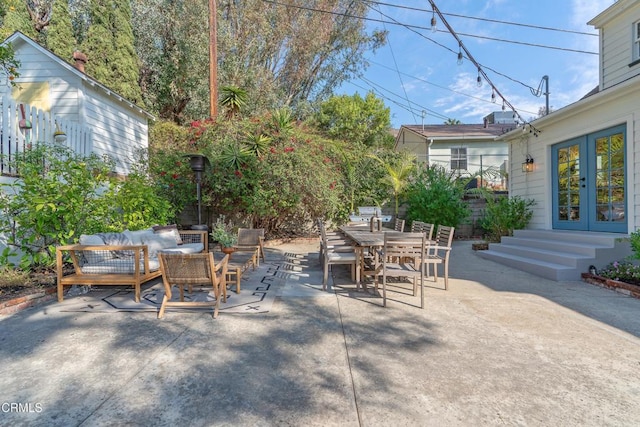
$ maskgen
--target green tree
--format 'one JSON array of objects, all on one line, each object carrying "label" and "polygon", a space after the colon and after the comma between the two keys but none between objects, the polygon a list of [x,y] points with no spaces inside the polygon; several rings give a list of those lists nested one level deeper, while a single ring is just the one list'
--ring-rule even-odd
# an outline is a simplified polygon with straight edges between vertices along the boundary
[{"label": "green tree", "polygon": [[393,195],[394,203],[394,212],[397,217],[399,210],[399,202],[401,196],[409,185],[409,180],[416,168],[416,160],[414,155],[407,152],[401,152],[399,157],[393,161],[386,161],[373,154],[370,156],[377,161],[383,166],[387,173],[381,180],[382,183],[390,188]]},{"label": "green tree", "polygon": [[[266,3],[261,0],[219,3],[217,21],[218,85],[243,88],[247,93],[247,102],[243,114],[258,114],[287,105],[295,111],[298,104],[326,98],[344,81],[360,73],[365,66],[364,54],[384,43],[385,35],[376,31],[370,35],[365,32],[363,17],[367,10],[365,3],[342,0],[326,0],[321,3],[322,8],[333,13],[312,13],[295,5]],[[207,0],[195,0],[188,3],[165,0],[134,0],[132,4],[136,36],[136,49],[142,61],[141,84],[144,90],[146,100],[161,117],[182,123],[209,115],[209,58],[208,11]]]},{"label": "green tree", "polygon": [[333,138],[339,138],[346,141],[363,143],[368,146],[380,146],[391,147],[393,143],[393,138],[389,132],[391,125],[389,108],[385,107],[383,101],[375,96],[371,91],[363,98],[357,93],[352,96],[345,95],[333,96],[321,104],[318,113],[314,119],[315,124]]},{"label": "green tree", "polygon": [[72,62],[73,55],[76,45],[73,33],[73,29],[71,17],[68,6],[68,0],[54,0],[52,7],[52,14],[50,22],[46,29],[46,47],[53,52],[68,62]]},{"label": "green tree", "polygon": [[35,29],[32,24],[30,16],[24,0],[2,0],[5,13],[2,17],[2,21],[0,27],[0,41],[2,41],[8,37],[16,31],[19,31],[28,36],[36,40],[37,36]]},{"label": "green tree", "polygon": [[134,0],[131,2],[134,25],[135,47],[140,59],[140,78],[145,104],[161,118],[179,123],[184,123],[196,118],[209,116],[209,48],[208,23],[208,5],[206,0],[196,0],[188,2],[179,2],[168,0]]},{"label": "green tree", "polygon": [[90,0],[89,28],[82,49],[88,58],[86,69],[87,73],[130,101],[140,104],[142,103],[141,89],[138,83],[139,75],[138,59],[134,47],[134,42],[131,24],[131,14],[128,0]]},{"label": "green tree", "polygon": [[449,118],[443,123],[446,125],[456,125],[461,124],[460,120],[456,119]]}]

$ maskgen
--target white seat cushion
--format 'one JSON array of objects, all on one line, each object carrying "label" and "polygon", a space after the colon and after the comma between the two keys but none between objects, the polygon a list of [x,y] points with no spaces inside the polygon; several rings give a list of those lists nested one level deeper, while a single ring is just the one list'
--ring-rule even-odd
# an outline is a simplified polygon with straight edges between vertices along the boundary
[{"label": "white seat cushion", "polygon": [[203,243],[186,243],[179,246],[172,248],[168,248],[159,250],[158,252],[167,253],[173,253],[190,254],[199,253],[203,251],[204,247]]}]

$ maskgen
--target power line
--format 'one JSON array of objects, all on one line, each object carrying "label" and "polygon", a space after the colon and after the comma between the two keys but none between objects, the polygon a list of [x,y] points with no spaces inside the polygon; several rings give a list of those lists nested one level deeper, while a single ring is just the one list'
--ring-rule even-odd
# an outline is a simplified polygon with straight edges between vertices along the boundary
[{"label": "power line", "polygon": [[[442,12],[442,15],[482,21],[523,27],[543,30],[567,33],[597,37],[598,33],[591,33],[573,30],[563,29],[527,24],[512,22],[508,21],[485,18]],[[432,14],[433,10],[430,10],[413,7],[381,2],[370,0],[365,0],[366,2],[381,5],[393,7],[401,9],[419,11]]]},{"label": "power line", "polygon": [[[417,31],[412,28],[406,27],[408,30],[413,32],[419,36],[441,47],[446,50],[450,51],[451,53],[456,54],[454,50],[432,39]],[[534,90],[534,88],[516,79],[499,72],[489,67],[483,67],[499,75],[519,84],[530,89],[530,90]],[[395,23],[402,25],[402,24],[395,20],[395,18],[389,16],[379,11],[380,14],[391,20]]]},{"label": "power line", "polygon": [[[487,103],[494,103],[489,100],[452,89],[451,88],[434,83],[419,77],[418,77],[399,71],[402,74],[407,77],[410,77],[415,80],[428,84],[437,88],[451,92],[456,94]],[[378,62],[369,60],[369,62],[376,65],[390,70],[395,71],[394,69]],[[537,114],[537,112],[533,112],[525,110],[520,110],[526,113],[533,114]]]},{"label": "power line", "polygon": [[[401,96],[375,83],[368,79],[361,77],[360,79],[367,83],[380,97],[392,103],[409,112],[413,115],[415,115],[415,111],[410,107],[412,106],[407,106],[396,101],[383,94],[377,87],[399,98],[403,98]],[[414,104],[422,110],[428,111],[434,116],[444,120],[449,120],[449,117],[426,107],[424,107],[414,102]],[[361,89],[366,90],[367,89],[353,82],[349,83]]]},{"label": "power line", "polygon": [[[401,75],[399,71],[399,69],[393,49],[390,42],[388,44],[391,53],[395,68],[395,70],[398,74],[398,77],[400,81],[405,97],[405,98],[411,110],[411,101],[410,101]],[[411,112],[415,121],[416,119],[415,114],[414,114],[412,110]],[[367,5],[367,7],[371,8],[373,10],[372,6]],[[386,31],[386,26],[385,29]]]},{"label": "power line", "polygon": [[[528,122],[522,117],[511,103],[503,96],[495,85],[494,85],[480,65],[474,58],[462,41],[436,6],[434,0],[428,0],[434,11],[440,18],[443,23],[454,38],[455,38],[459,45],[460,51],[458,55],[460,60],[462,56],[462,51],[463,49],[468,58],[478,69],[478,83],[482,77],[491,86],[493,93],[497,94],[502,100],[503,110],[507,104],[511,109],[516,117],[524,123]],[[540,131],[532,126],[531,127],[533,132],[536,137]]]},{"label": "power line", "polygon": [[[344,17],[358,19],[367,21],[383,23],[401,26],[410,29],[431,30],[427,27],[400,23],[398,21],[392,22],[368,17],[364,17],[342,13],[335,12],[326,10],[303,6],[286,4],[278,2],[274,0],[261,0],[264,2],[285,7],[294,8]],[[552,46],[535,43],[525,42],[521,42],[513,40],[497,38],[487,38],[489,37],[470,34],[463,34],[468,37],[483,39],[487,39],[495,41],[514,44],[525,45],[533,47],[578,53],[594,55],[598,55],[598,53],[576,49],[565,48],[557,46]],[[433,40],[427,37],[426,38],[432,41]],[[443,32],[441,29],[437,31]]]}]

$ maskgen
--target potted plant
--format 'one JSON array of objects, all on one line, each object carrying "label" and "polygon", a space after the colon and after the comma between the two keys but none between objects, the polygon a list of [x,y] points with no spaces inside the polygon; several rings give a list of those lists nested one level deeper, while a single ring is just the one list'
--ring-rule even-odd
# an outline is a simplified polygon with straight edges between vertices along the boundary
[{"label": "potted plant", "polygon": [[211,235],[214,241],[217,241],[220,245],[222,251],[226,253],[232,253],[235,249],[234,247],[237,243],[237,233],[231,223],[225,223],[225,216],[221,215],[216,221],[213,225]]}]

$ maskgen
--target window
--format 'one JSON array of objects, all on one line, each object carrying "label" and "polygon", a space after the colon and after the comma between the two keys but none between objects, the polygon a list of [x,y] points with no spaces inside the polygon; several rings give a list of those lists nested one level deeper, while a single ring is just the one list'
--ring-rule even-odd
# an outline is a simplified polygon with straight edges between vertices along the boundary
[{"label": "window", "polygon": [[451,170],[467,170],[467,148],[451,148]]},{"label": "window", "polygon": [[640,60],[640,21],[638,21],[633,24],[633,46],[632,61],[636,61]]}]

